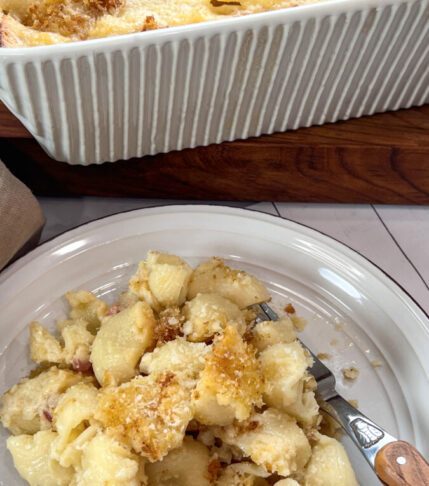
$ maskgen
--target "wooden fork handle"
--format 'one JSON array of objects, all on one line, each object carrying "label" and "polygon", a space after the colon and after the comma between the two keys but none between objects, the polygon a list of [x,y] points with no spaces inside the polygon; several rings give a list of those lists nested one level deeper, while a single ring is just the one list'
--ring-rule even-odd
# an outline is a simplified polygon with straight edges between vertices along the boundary
[{"label": "wooden fork handle", "polygon": [[388,444],[381,449],[377,454],[375,460],[375,470],[380,480],[388,486],[429,486],[429,464],[419,452],[410,444],[404,441],[396,441]]}]

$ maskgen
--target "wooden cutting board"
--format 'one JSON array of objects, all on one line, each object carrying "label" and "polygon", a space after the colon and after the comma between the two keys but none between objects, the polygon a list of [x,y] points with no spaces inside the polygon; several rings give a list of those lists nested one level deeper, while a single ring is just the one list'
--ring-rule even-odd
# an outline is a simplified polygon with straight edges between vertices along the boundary
[{"label": "wooden cutting board", "polygon": [[280,201],[410,204],[429,204],[429,105],[352,120],[219,144],[96,166],[70,166],[50,159],[21,124],[4,106],[0,104],[0,156],[9,168],[38,195],[87,195],[214,200]]}]

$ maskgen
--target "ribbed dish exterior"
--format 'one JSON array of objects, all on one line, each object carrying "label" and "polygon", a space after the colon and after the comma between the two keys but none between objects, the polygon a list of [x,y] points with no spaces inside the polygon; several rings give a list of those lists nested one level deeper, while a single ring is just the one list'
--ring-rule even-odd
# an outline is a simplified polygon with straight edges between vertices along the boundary
[{"label": "ribbed dish exterior", "polygon": [[0,97],[54,159],[83,165],[125,159],[292,129],[423,104],[429,101],[429,65],[428,0],[393,2],[332,2],[244,17],[230,22],[223,21],[120,37],[71,45],[21,49],[3,49],[0,53]]}]

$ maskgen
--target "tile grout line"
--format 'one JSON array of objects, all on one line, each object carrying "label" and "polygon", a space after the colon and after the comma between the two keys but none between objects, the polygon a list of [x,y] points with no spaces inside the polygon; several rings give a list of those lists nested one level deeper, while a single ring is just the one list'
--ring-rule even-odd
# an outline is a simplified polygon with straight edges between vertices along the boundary
[{"label": "tile grout line", "polygon": [[394,242],[397,246],[400,251],[409,263],[416,272],[427,289],[429,291],[429,287],[426,281],[423,277],[420,272],[412,261],[405,252],[392,233],[378,212],[373,204],[371,204],[371,206],[375,213],[378,218],[383,226]]},{"label": "tile grout line", "polygon": [[278,216],[282,218],[283,219],[284,219],[282,215],[280,213],[275,203],[276,202],[271,202],[271,203],[273,206]]}]

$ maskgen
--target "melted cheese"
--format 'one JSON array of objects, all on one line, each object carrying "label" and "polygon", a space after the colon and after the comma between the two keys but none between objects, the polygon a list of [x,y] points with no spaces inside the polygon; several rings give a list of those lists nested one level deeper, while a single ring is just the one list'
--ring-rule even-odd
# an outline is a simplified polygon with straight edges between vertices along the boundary
[{"label": "melted cheese", "polygon": [[4,15],[0,18],[0,40],[3,47],[32,46],[81,40],[131,33],[214,20],[232,16],[244,15],[317,2],[322,0],[233,0],[225,2],[221,0],[186,0],[178,2],[159,0],[0,0],[0,8]]}]

